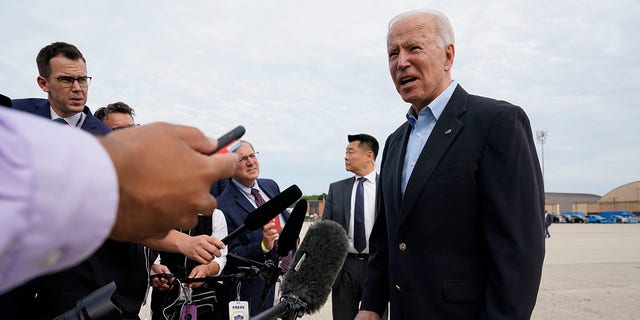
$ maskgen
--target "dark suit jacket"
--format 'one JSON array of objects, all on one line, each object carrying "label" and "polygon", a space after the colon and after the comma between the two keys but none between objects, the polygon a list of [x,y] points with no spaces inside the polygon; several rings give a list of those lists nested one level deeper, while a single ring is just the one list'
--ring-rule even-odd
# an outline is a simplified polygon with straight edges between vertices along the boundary
[{"label": "dark suit jacket", "polygon": [[391,319],[529,319],[537,297],[544,254],[543,222],[544,200],[543,182],[528,118],[522,109],[506,102],[470,95],[458,86],[437,122],[415,166],[403,197],[401,190],[402,165],[411,126],[406,122],[387,138],[382,159],[377,198],[378,215],[370,240],[370,259],[362,309],[375,311],[381,314],[387,302],[391,303]]},{"label": "dark suit jacket", "polygon": [[[13,109],[20,110],[44,117],[50,119],[51,117],[50,104],[47,99],[35,98],[27,98],[25,99],[16,99],[12,100]],[[81,129],[95,135],[100,136],[105,135],[111,132],[111,129],[105,125],[102,121],[93,116],[89,108],[85,106],[83,112],[86,117],[82,126]]]},{"label": "dark suit jacket", "polygon": [[[351,213],[351,198],[355,177],[352,177],[331,183],[329,189],[325,202],[322,218],[324,220],[332,220],[340,224],[348,234],[349,230],[349,225]],[[377,184],[378,175],[376,175],[376,182]]]},{"label": "dark suit jacket", "polygon": [[[242,192],[233,182],[229,182],[222,193],[217,199],[218,207],[225,215],[229,234],[243,224],[245,219],[255,208],[251,202],[246,198]],[[234,241],[229,244],[228,252],[260,262],[264,262],[268,259],[276,259],[276,250],[272,250],[267,254],[263,254],[260,244],[262,241],[262,228],[247,232]],[[243,284],[240,296],[241,300],[250,302],[250,314],[253,316],[267,309],[273,305],[274,295],[274,288],[271,289],[263,308],[259,310],[258,308],[260,297],[265,285],[265,281],[258,279]],[[257,182],[260,187],[267,195],[271,199],[281,192],[276,182],[270,179],[258,179]],[[226,265],[224,271],[225,274],[231,274],[237,271],[237,266],[246,266],[246,264],[228,256]],[[230,301],[235,300],[236,283],[229,281],[225,281],[225,290],[227,297],[225,305]],[[286,221],[290,215],[286,210],[281,213]]]}]

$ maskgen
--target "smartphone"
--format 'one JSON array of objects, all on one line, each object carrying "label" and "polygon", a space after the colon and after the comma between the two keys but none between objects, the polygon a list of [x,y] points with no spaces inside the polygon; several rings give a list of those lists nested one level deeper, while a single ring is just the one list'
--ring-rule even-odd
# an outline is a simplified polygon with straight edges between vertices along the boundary
[{"label": "smartphone", "polygon": [[217,153],[219,154],[233,152],[240,147],[240,143],[238,139],[243,136],[246,130],[241,124],[230,131],[218,138],[218,146],[215,150],[207,155],[211,155]]},{"label": "smartphone", "polygon": [[170,273],[162,273],[158,274],[150,275],[151,280],[153,280],[155,278],[161,279],[162,278],[169,279],[174,277],[174,275]]}]

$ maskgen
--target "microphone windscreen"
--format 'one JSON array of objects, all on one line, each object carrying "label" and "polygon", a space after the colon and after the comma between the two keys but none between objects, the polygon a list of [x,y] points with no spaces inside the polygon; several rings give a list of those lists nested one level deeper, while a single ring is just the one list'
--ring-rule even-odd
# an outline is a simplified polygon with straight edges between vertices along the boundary
[{"label": "microphone windscreen", "polygon": [[245,218],[244,225],[250,231],[259,229],[295,202],[302,196],[302,192],[296,185],[292,185],[256,209]]},{"label": "microphone windscreen", "polygon": [[307,200],[302,199],[297,202],[288,219],[279,236],[277,252],[280,257],[287,256],[290,251],[294,249],[306,216],[307,206]]},{"label": "microphone windscreen", "polygon": [[335,280],[346,258],[348,246],[348,239],[344,228],[334,221],[324,220],[311,224],[300,246],[296,252],[292,266],[284,276],[281,288],[282,295],[294,295],[307,303],[306,313],[310,314],[318,311],[327,300]]}]

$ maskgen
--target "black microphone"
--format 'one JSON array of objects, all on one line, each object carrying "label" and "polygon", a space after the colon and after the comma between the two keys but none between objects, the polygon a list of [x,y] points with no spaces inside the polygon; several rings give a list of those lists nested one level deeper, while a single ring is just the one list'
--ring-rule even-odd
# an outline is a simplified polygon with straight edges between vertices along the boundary
[{"label": "black microphone", "polygon": [[225,245],[236,239],[245,232],[259,229],[287,208],[302,196],[302,192],[296,185],[292,185],[253,211],[244,219],[244,223],[239,227],[234,230],[221,240]]},{"label": "black microphone", "polygon": [[279,236],[278,241],[278,246],[277,250],[278,256],[282,257],[287,256],[289,252],[295,248],[298,238],[306,216],[307,208],[307,200],[303,199],[297,202]]},{"label": "black microphone", "polygon": [[333,284],[346,258],[348,245],[348,239],[344,228],[334,221],[324,220],[312,224],[306,234],[303,241],[295,254],[293,267],[286,272],[281,287],[282,295],[278,304],[252,318],[252,320],[264,320],[279,317],[283,319],[294,319],[306,313],[310,314],[319,311],[328,298]]},{"label": "black microphone", "polygon": [[[277,255],[280,257],[286,257],[295,247],[306,216],[307,206],[307,201],[302,199],[297,202],[288,219],[279,236],[278,240]],[[262,308],[270,291],[275,284],[279,276],[287,270],[281,268],[279,263],[274,263],[275,266],[271,267],[270,268],[261,297],[259,301],[259,308]]]},{"label": "black microphone", "polygon": [[76,307],[54,318],[54,320],[89,320],[94,319],[109,320],[122,319],[121,310],[112,303],[112,295],[116,289],[116,285],[113,281],[108,284],[94,291],[84,298],[78,301]]}]

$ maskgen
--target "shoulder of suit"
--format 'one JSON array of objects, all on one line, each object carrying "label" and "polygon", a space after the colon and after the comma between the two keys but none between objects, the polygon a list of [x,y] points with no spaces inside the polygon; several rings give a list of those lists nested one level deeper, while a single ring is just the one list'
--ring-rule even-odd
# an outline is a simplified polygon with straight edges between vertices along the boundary
[{"label": "shoulder of suit", "polygon": [[354,179],[354,177],[350,177],[348,178],[336,181],[330,184],[333,185],[340,185],[345,183],[352,182]]},{"label": "shoulder of suit", "polygon": [[494,112],[497,113],[501,113],[507,111],[517,112],[521,112],[522,110],[520,107],[506,101],[482,96],[474,95],[469,94],[467,102],[468,107],[467,111],[474,112],[490,113]]},{"label": "shoulder of suit", "polygon": [[106,135],[112,132],[111,128],[110,128],[103,122],[91,114],[90,110],[86,107],[85,106],[85,110],[83,112],[86,116],[85,123],[88,125],[92,126],[89,131],[95,135]]},{"label": "shoulder of suit", "polygon": [[26,111],[30,111],[40,107],[46,104],[47,104],[48,100],[47,99],[37,98],[23,98],[19,99],[12,99],[12,108],[17,110]]},{"label": "shoulder of suit", "polygon": [[262,188],[264,192],[265,190],[263,189],[267,188],[269,189],[272,188],[280,190],[279,189],[278,185],[274,180],[267,178],[258,178],[256,182],[259,184],[260,188]]}]

